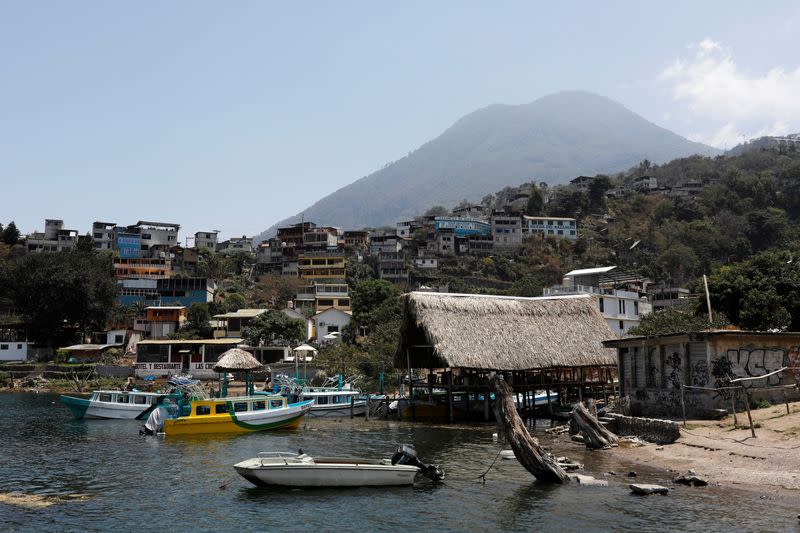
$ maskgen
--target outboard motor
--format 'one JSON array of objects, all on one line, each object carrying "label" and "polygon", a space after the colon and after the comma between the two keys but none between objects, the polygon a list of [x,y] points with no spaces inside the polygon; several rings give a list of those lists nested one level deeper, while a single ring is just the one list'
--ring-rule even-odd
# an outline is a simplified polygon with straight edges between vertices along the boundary
[{"label": "outboard motor", "polygon": [[445,476],[444,471],[437,465],[427,464],[423,463],[418,459],[416,451],[414,447],[410,445],[400,445],[391,459],[392,465],[398,464],[415,466],[419,468],[422,475],[432,481],[437,482],[443,480]]}]

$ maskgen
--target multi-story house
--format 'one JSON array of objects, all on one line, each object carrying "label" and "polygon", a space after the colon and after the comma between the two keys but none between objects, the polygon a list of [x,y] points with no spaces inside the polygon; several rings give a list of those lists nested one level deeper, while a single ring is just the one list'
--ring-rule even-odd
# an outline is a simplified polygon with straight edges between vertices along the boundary
[{"label": "multi-story house", "polygon": [[304,233],[312,230],[316,228],[316,224],[312,222],[303,222],[284,227],[278,228],[276,237],[279,242],[288,244],[292,243],[298,246],[302,247],[304,241],[303,237]]},{"label": "multi-story house", "polygon": [[346,252],[366,252],[369,248],[369,232],[365,230],[347,230],[343,232],[343,247]]},{"label": "multi-story house", "polygon": [[294,309],[310,309],[313,313],[317,313],[332,308],[347,312],[351,311],[349,289],[346,283],[314,283],[304,287],[297,293],[294,303]]},{"label": "multi-story house", "polygon": [[522,216],[522,232],[523,236],[538,234],[547,237],[554,237],[565,238],[573,241],[577,239],[577,224],[576,219],[572,218],[552,217]]},{"label": "multi-story house", "polygon": [[135,225],[126,227],[124,232],[139,235],[141,253],[140,257],[165,257],[169,249],[178,244],[178,233],[181,225],[161,222],[139,221]]},{"label": "multi-story house", "polygon": [[217,251],[218,243],[218,231],[208,231],[204,232],[196,232],[194,236],[194,247],[198,249],[205,248],[212,252]]},{"label": "multi-story house", "polygon": [[99,250],[111,250],[115,248],[115,231],[116,223],[112,222],[95,221],[92,225],[92,232],[91,234],[95,244],[95,248]]},{"label": "multi-story house", "polygon": [[204,278],[182,278],[152,279],[130,278],[118,280],[118,300],[121,305],[129,306],[139,303],[150,306],[166,306],[179,305],[189,307],[194,303],[207,303],[212,301],[216,286],[212,281]]},{"label": "multi-story house", "polygon": [[302,243],[304,251],[321,251],[332,250],[337,248],[339,241],[337,229],[332,227],[315,227],[304,233]]},{"label": "multi-story house", "polygon": [[253,253],[253,239],[243,235],[241,238],[232,238],[217,244],[217,249],[219,252],[229,254],[239,252]]},{"label": "multi-story house", "polygon": [[187,319],[188,313],[187,306],[148,306],[145,310],[145,318],[144,325],[146,338],[153,339],[165,339],[180,329]]},{"label": "multi-story house", "polygon": [[690,295],[689,289],[681,287],[673,287],[660,286],[648,288],[648,298],[651,303],[654,310],[658,310],[688,302]]},{"label": "multi-story house", "polygon": [[642,295],[637,286],[646,287],[646,282],[640,277],[617,271],[615,266],[573,270],[565,274],[561,285],[554,286],[544,289],[544,296],[561,296],[577,294],[589,294],[594,296],[599,310],[614,333],[621,336],[640,323],[640,317],[651,312],[652,307],[647,298]]},{"label": "multi-story house", "polygon": [[658,189],[657,177],[645,175],[634,178],[632,185],[634,189],[646,192],[652,191]]},{"label": "multi-story house", "polygon": [[500,212],[494,212],[490,218],[494,247],[496,249],[511,248],[515,248],[520,246],[522,242],[522,219],[519,215]]},{"label": "multi-story house", "polygon": [[63,220],[57,219],[45,219],[45,232],[34,232],[26,237],[25,243],[26,247],[29,252],[52,252],[63,251],[72,249],[77,241],[78,233],[76,230],[64,229],[64,224]]},{"label": "multi-story house", "polygon": [[344,251],[338,251],[326,252],[306,252],[299,254],[297,265],[299,277],[310,281],[321,282],[345,280],[346,274],[346,264]]},{"label": "multi-story house", "polygon": [[369,245],[370,255],[378,255],[379,253],[392,252],[399,252],[402,246],[402,241],[399,236],[391,234],[374,233],[370,235],[370,243]]},{"label": "multi-story house", "polygon": [[458,237],[469,236],[473,235],[478,236],[489,236],[491,232],[491,225],[483,219],[466,217],[444,216],[436,216],[433,221],[434,229],[438,232],[444,230],[452,230],[453,234]]},{"label": "multi-story house", "polygon": [[406,264],[405,255],[401,252],[379,252],[377,259],[377,269],[379,278],[391,281],[396,283],[408,281],[409,273]]},{"label": "multi-story house", "polygon": [[459,207],[453,209],[452,212],[454,216],[472,218],[477,218],[485,220],[488,214],[488,210],[485,206],[479,205],[467,205]]},{"label": "multi-story house", "polygon": [[588,190],[589,186],[593,182],[595,178],[590,176],[579,176],[569,181],[569,185],[571,189],[578,190]]}]

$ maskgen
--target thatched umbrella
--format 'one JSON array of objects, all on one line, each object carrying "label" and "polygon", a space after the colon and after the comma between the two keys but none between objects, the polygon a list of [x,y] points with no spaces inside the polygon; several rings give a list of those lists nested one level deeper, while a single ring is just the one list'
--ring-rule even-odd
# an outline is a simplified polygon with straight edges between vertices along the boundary
[{"label": "thatched umbrella", "polygon": [[224,352],[214,367],[214,371],[224,374],[224,378],[222,384],[222,396],[227,396],[227,372],[244,372],[245,376],[246,388],[247,394],[253,394],[252,384],[249,378],[252,370],[263,369],[263,364],[256,359],[251,353],[239,348],[233,348]]}]

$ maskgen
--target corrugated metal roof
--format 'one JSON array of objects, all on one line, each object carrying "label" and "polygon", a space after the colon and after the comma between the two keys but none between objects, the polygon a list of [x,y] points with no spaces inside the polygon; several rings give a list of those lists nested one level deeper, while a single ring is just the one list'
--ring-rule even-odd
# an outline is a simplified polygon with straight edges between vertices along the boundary
[{"label": "corrugated metal roof", "polygon": [[168,340],[142,340],[136,344],[143,345],[201,345],[205,344],[210,345],[224,345],[228,344],[233,345],[241,344],[245,341],[240,338],[220,338],[216,339],[203,339],[181,340],[176,339]]},{"label": "corrugated metal roof", "polygon": [[615,266],[609,266],[607,267],[601,267],[582,269],[574,270],[567,273],[564,277],[571,276],[602,274],[608,272],[618,267]]}]

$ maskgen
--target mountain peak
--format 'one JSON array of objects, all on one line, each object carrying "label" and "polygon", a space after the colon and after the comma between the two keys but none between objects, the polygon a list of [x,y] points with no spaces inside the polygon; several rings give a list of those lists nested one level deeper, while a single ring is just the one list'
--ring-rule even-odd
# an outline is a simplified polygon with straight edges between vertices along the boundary
[{"label": "mountain peak", "polygon": [[[420,214],[433,205],[453,206],[462,200],[476,201],[500,188],[530,181],[562,183],[579,174],[611,173],[627,169],[645,159],[658,163],[693,154],[719,153],[716,149],[690,141],[650,122],[613,100],[589,91],[560,91],[522,105],[492,104],[462,117],[438,137],[426,143],[407,156],[321,199],[304,211],[305,219],[327,225],[351,228],[385,225]],[[275,227],[292,222],[299,217],[291,217],[262,233],[262,239],[274,232]]]}]

